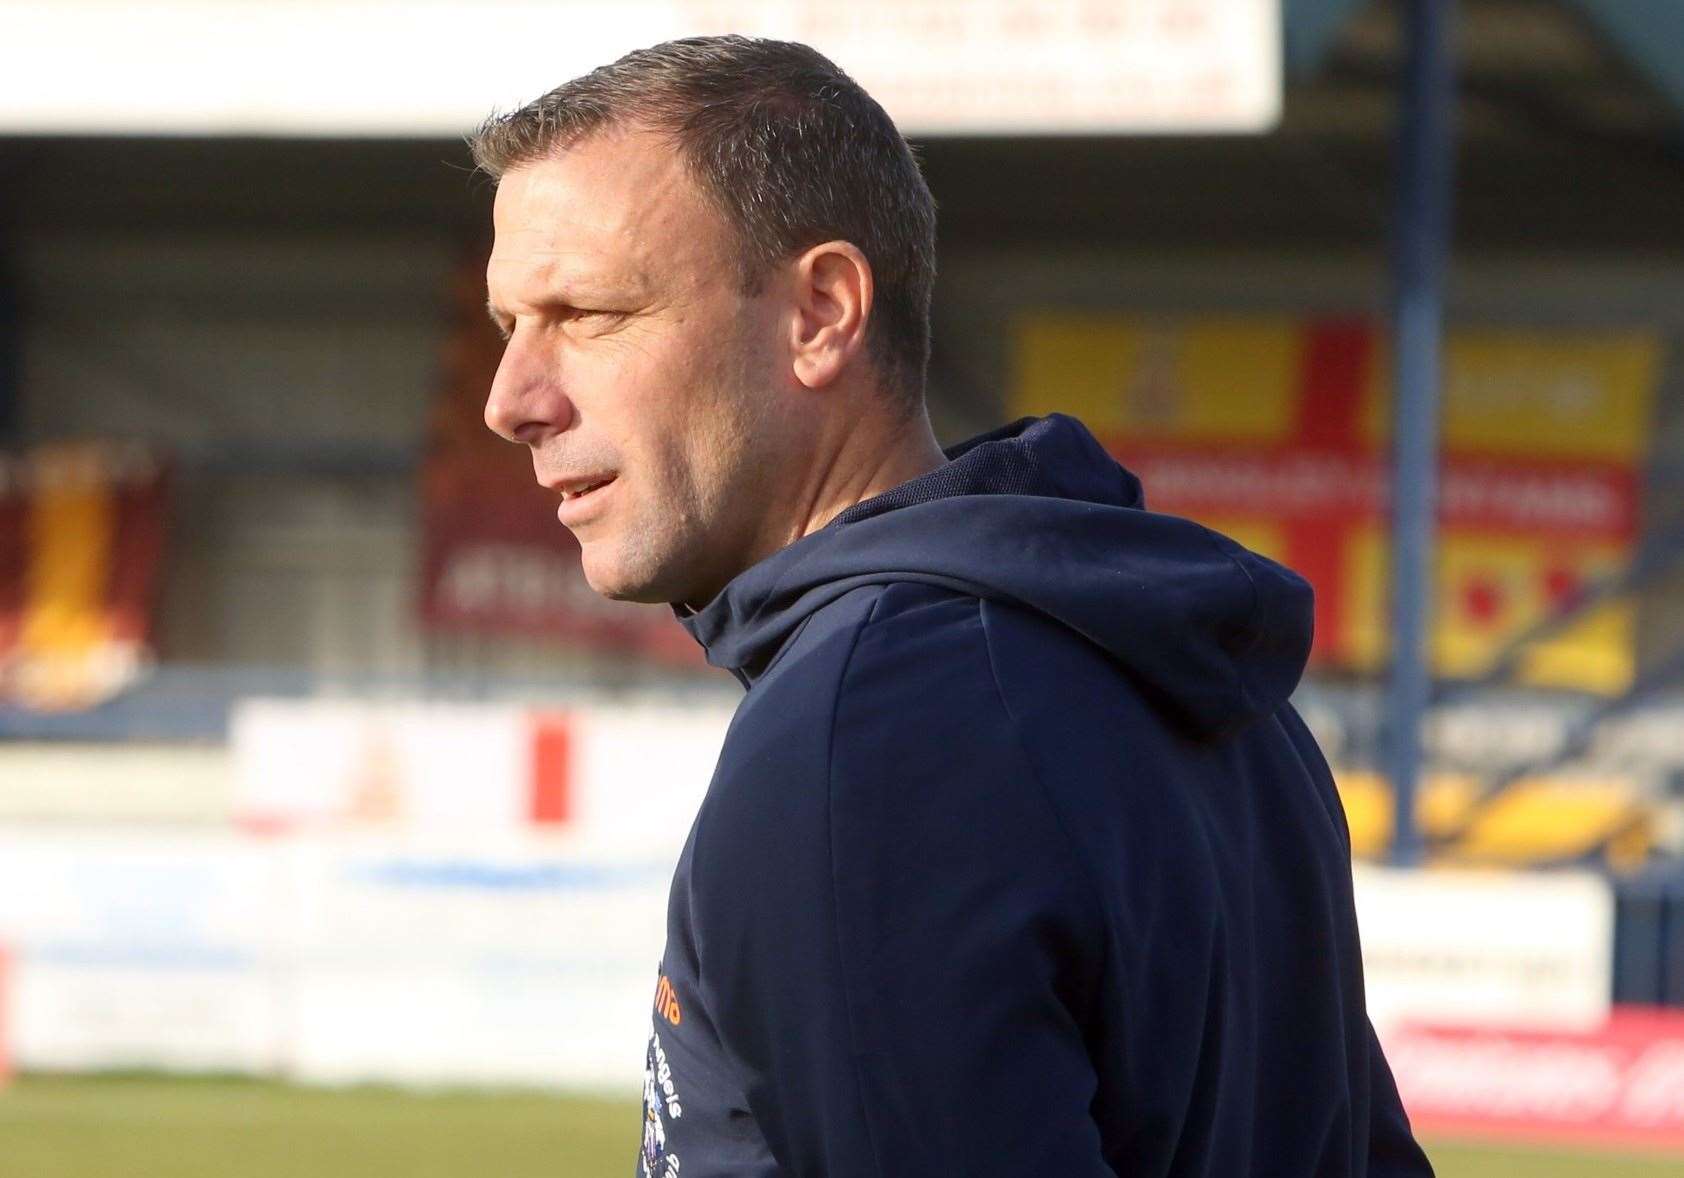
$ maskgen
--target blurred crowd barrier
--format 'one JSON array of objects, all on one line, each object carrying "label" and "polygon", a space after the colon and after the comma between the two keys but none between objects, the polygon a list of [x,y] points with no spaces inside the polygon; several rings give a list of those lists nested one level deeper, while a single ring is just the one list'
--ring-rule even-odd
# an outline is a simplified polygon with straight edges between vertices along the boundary
[{"label": "blurred crowd barrier", "polygon": [[[227,750],[184,749],[127,755],[136,781],[154,775],[152,815],[88,807],[53,824],[0,820],[0,946],[10,964],[1,985],[7,1057],[26,1070],[153,1068],[276,1075],[314,1082],[529,1085],[630,1092],[636,1077],[663,941],[667,883],[729,723],[729,704],[619,701],[540,709],[519,705],[275,699],[240,704]],[[1405,871],[1359,863],[1355,876],[1371,1011],[1393,1056],[1404,1095],[1422,1126],[1596,1135],[1684,1146],[1684,1065],[1684,1015],[1614,1005],[1625,903],[1603,871],[1439,868]],[[28,781],[23,765],[62,784],[72,750],[20,745],[0,751],[0,782]],[[1559,1100],[1504,1077],[1563,1068],[1562,1059],[1602,1061]],[[93,758],[84,785],[114,787],[121,765]]]},{"label": "blurred crowd barrier", "polygon": [[155,1068],[282,1075],[304,1080],[625,1087],[640,1057],[664,934],[665,894],[671,871],[716,757],[729,712],[640,706],[545,712],[510,706],[254,701],[238,710],[220,800],[188,786],[187,796],[163,799],[181,817],[197,806],[199,822],[93,822],[0,826],[0,940],[13,962],[4,988],[6,1047],[18,1066],[36,1069]]},{"label": "blurred crowd barrier", "polygon": [[572,840],[528,832],[429,838],[418,833],[261,835],[230,830],[186,833],[141,827],[106,827],[55,833],[0,831],[0,922],[12,962],[5,993],[9,1053],[17,1067],[42,1070],[149,1069],[276,1075],[316,1082],[374,1081],[622,1087],[641,1051],[661,946],[668,856],[601,855]]}]

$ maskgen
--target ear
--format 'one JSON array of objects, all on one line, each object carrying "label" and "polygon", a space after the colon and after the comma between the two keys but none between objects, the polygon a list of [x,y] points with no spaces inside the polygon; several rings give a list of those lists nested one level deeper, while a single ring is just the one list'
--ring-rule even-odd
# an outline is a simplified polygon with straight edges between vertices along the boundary
[{"label": "ear", "polygon": [[793,374],[807,388],[818,389],[833,383],[864,344],[874,296],[874,284],[870,264],[859,249],[847,241],[830,241],[811,247],[794,262],[796,314],[792,325]]}]

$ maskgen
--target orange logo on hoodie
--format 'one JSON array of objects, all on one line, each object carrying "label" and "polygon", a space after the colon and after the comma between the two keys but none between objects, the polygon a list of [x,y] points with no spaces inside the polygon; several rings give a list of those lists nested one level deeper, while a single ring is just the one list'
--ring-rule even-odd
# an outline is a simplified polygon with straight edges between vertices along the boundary
[{"label": "orange logo on hoodie", "polygon": [[671,1024],[677,1027],[681,1022],[682,1014],[675,990],[670,981],[665,975],[660,975],[655,998],[655,1010]]}]

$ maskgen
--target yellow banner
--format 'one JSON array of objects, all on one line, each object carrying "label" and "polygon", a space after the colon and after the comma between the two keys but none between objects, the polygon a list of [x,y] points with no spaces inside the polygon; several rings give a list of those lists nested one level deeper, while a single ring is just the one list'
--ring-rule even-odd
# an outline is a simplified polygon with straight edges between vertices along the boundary
[{"label": "yellow banner", "polygon": [[[1016,334],[1015,415],[1068,412],[1084,420],[1143,479],[1150,507],[1199,519],[1306,574],[1318,590],[1316,660],[1357,670],[1376,670],[1386,657],[1388,604],[1387,543],[1391,363],[1384,334],[1373,322],[1272,317],[1138,317],[1099,312],[1036,312],[1021,319]],[[1659,340],[1643,332],[1457,329],[1446,339],[1440,472],[1440,537],[1432,648],[1438,674],[1477,676],[1518,637],[1569,607],[1628,563],[1637,538],[1638,491],[1661,359]],[[1630,681],[1635,667],[1633,607],[1616,601],[1526,651],[1519,670],[1527,682],[1616,692]]]},{"label": "yellow banner", "polygon": [[44,711],[92,707],[133,682],[148,661],[147,634],[160,565],[163,527],[163,469],[152,455],[135,446],[91,442],[45,446],[18,457],[0,458],[0,700]]}]

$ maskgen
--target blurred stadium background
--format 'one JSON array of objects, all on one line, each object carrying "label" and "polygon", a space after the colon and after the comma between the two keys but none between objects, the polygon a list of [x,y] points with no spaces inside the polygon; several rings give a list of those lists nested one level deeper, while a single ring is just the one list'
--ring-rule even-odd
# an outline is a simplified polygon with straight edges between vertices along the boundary
[{"label": "blurred stadium background", "polygon": [[[738,693],[661,610],[595,600],[522,455],[484,433],[478,411],[500,348],[481,311],[490,190],[470,173],[461,136],[493,102],[508,107],[631,47],[691,31],[750,31],[808,39],[855,72],[919,142],[942,217],[931,409],[947,441],[1025,413],[1076,412],[1143,476],[1152,506],[1205,520],[1308,574],[1318,589],[1317,648],[1298,701],[1333,763],[1351,820],[1372,1005],[1412,1112],[1446,1175],[1676,1174],[1684,1164],[1684,7],[1673,0],[972,0],[851,4],[720,2],[114,3],[0,4],[0,1071],[0,1173],[23,1175],[617,1174],[633,1163],[636,1089],[669,871]],[[1453,239],[1444,298],[1436,527],[1420,784],[1399,814],[1393,605],[1414,600],[1390,561],[1395,302],[1405,247],[1408,17],[1445,13],[1454,79]]]}]

